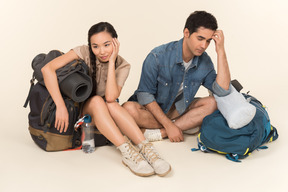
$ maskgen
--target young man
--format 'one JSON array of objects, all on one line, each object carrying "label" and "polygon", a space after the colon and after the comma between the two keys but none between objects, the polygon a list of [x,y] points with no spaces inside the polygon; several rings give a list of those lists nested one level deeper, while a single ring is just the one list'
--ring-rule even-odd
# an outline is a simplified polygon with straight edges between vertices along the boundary
[{"label": "young man", "polygon": [[[214,16],[204,11],[194,11],[187,19],[183,32],[184,36],[181,40],[172,42],[157,47],[150,52],[143,63],[142,73],[138,88],[130,99],[123,105],[134,118],[139,127],[145,130],[144,134],[147,139],[151,141],[156,141],[166,137],[172,142],[179,142],[184,140],[183,136],[183,132],[189,130],[193,132],[201,125],[204,117],[212,113],[216,108],[215,98],[211,96],[203,98],[194,98],[201,84],[218,96],[224,96],[230,94],[230,74],[224,47],[224,36],[222,31],[217,29],[217,22]],[[205,51],[212,40],[215,42],[217,57],[217,76],[213,64],[208,54]]]}]

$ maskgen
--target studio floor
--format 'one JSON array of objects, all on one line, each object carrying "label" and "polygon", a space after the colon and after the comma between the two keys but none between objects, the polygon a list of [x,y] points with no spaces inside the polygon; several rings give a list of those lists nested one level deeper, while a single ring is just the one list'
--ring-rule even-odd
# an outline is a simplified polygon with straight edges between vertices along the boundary
[{"label": "studio floor", "polygon": [[163,191],[168,192],[172,191],[223,192],[229,191],[238,192],[242,191],[269,192],[273,191],[278,192],[288,192],[287,175],[288,170],[287,163],[287,146],[285,136],[287,133],[287,123],[283,124],[278,128],[279,134],[279,139],[272,143],[267,144],[268,149],[259,151],[254,151],[252,155],[238,163],[227,160],[224,156],[216,154],[208,154],[198,151],[192,153],[191,148],[197,147],[196,136],[185,135],[185,141],[180,143],[171,143],[168,139],[158,142],[153,143],[163,157],[172,165],[172,171],[165,177],[154,176],[148,177],[142,177],[136,176],[130,172],[130,170],[121,163],[121,157],[119,151],[113,146],[106,146],[97,148],[95,152],[91,154],[86,154],[81,151],[49,152],[44,152],[34,144],[28,132],[28,129],[16,132],[12,128],[4,130],[1,134],[0,183],[0,191],[3,192],[47,192],[59,192],[96,191],[106,192],[114,191],[125,192]]}]

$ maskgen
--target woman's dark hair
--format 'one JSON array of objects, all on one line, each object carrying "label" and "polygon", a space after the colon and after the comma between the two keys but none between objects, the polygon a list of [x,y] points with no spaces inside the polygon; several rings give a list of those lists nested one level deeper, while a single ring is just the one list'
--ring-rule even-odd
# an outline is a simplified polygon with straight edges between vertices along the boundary
[{"label": "woman's dark hair", "polygon": [[213,30],[213,31],[217,30],[218,27],[216,18],[211,14],[204,11],[195,11],[187,18],[184,29],[186,28],[190,31],[189,32],[190,35],[198,30],[199,27],[202,27]]},{"label": "woman's dark hair", "polygon": [[90,58],[90,62],[92,67],[92,73],[93,89],[92,94],[95,95],[96,93],[96,82],[95,84],[96,78],[96,57],[93,52],[91,46],[91,37],[95,34],[106,31],[107,32],[111,34],[112,38],[117,38],[118,36],[114,28],[110,23],[106,22],[101,22],[94,25],[89,29],[88,34],[88,42]]}]

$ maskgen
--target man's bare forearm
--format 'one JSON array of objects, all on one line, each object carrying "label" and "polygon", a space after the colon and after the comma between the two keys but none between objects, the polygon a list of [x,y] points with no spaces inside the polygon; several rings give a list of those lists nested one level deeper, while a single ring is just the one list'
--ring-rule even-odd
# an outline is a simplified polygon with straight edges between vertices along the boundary
[{"label": "man's bare forearm", "polygon": [[171,121],[162,110],[156,101],[154,101],[144,106],[152,113],[152,114],[155,118],[163,127],[163,128],[167,127],[169,123],[173,123]]}]

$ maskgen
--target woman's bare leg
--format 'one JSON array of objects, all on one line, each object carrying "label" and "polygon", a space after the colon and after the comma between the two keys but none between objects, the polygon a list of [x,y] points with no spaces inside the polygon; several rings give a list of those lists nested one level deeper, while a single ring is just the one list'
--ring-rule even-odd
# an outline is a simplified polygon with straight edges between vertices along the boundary
[{"label": "woman's bare leg", "polygon": [[99,131],[110,141],[117,147],[124,143],[125,143],[125,139],[121,132],[115,123],[111,116],[105,101],[99,96],[94,96],[87,101],[84,106],[83,113],[91,115],[93,123],[94,123]]},{"label": "woman's bare leg", "polygon": [[108,108],[112,117],[117,125],[123,133],[125,135],[129,138],[136,144],[138,144],[142,142],[145,138],[143,134],[133,118],[132,117],[127,111],[127,110],[122,107],[119,103],[115,102],[111,103],[107,103]]}]

